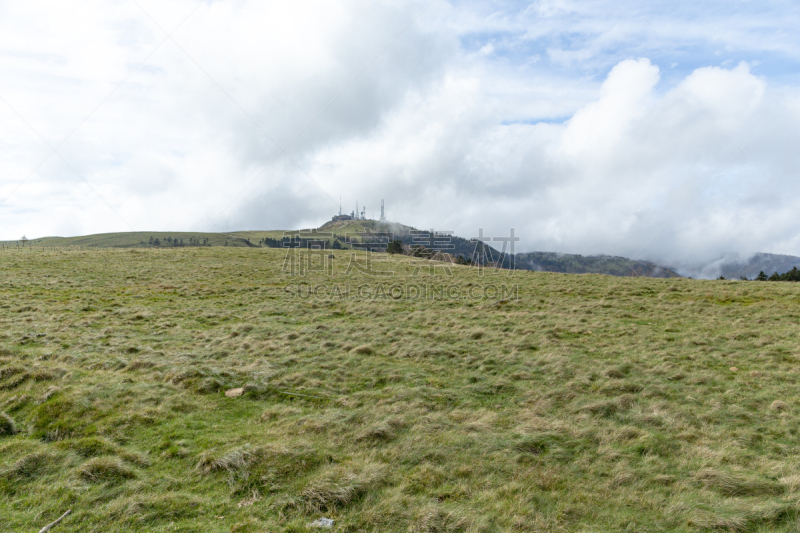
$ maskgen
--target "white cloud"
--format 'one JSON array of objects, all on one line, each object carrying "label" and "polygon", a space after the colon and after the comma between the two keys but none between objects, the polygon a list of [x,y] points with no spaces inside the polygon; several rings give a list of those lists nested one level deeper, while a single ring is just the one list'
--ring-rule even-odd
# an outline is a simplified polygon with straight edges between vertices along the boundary
[{"label": "white cloud", "polygon": [[[414,3],[325,1],[267,4],[243,0],[198,4],[185,1],[139,3],[158,26],[130,1],[85,3],[78,8],[51,2],[0,4],[0,95],[24,118],[24,122],[0,102],[0,201],[0,238],[129,230],[273,229],[322,224],[336,209],[341,194],[347,210],[357,200],[369,210],[385,197],[389,218],[421,227],[437,226],[470,237],[480,227],[499,234],[514,226],[523,237],[521,249],[623,254],[678,264],[712,260],[724,253],[758,251],[800,253],[797,226],[798,163],[794,155],[800,129],[800,104],[793,98],[800,83],[780,70],[800,58],[792,39],[762,29],[789,27],[798,17],[792,10],[779,17],[769,2],[758,17],[749,5],[706,11],[685,1],[669,14],[648,12],[650,4],[547,1],[529,5],[473,3]],[[78,127],[57,152],[102,196],[104,202],[54,154],[15,192],[15,188],[50,152],[25,122],[54,147]],[[169,42],[158,25],[170,33],[191,12]],[[720,49],[724,58],[708,60]]]}]

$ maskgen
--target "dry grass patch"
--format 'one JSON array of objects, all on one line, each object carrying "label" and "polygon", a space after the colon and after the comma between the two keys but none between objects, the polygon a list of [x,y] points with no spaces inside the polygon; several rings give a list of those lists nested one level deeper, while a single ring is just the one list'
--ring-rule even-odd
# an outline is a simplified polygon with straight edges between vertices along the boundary
[{"label": "dry grass patch", "polygon": [[303,506],[310,511],[324,512],[349,505],[371,490],[376,489],[386,476],[386,466],[373,463],[355,464],[327,466],[301,490],[299,498]]},{"label": "dry grass patch", "polygon": [[17,429],[16,424],[13,418],[4,412],[0,412],[0,437],[11,436],[17,433]]}]

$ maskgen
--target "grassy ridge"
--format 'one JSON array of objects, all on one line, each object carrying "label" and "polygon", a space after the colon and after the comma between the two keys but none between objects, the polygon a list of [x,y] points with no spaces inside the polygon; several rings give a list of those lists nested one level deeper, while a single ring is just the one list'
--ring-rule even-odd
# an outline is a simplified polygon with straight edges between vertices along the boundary
[{"label": "grassy ridge", "polygon": [[[335,531],[793,531],[797,528],[800,462],[794,452],[798,443],[798,334],[800,289],[791,283],[745,283],[516,272],[511,278],[453,265],[453,277],[414,277],[409,258],[387,257],[380,269],[393,269],[389,283],[446,284],[479,296],[493,284],[518,284],[519,299],[438,299],[305,299],[281,269],[285,257],[280,249],[217,248],[0,253],[0,413],[0,530],[35,531],[71,508],[73,512],[56,531],[303,531],[320,515],[336,519]],[[345,254],[337,254],[332,277],[308,273],[302,281],[332,284],[375,286],[376,278],[346,271]],[[243,387],[240,397],[225,397],[224,390]]]},{"label": "grassy ridge", "polygon": [[[109,233],[74,237],[43,237],[30,240],[32,251],[40,251],[55,247],[60,248],[150,248],[150,238],[159,239],[162,243],[162,247],[173,247],[165,242],[168,237],[179,240],[183,240],[185,248],[191,246],[190,239],[196,239],[202,242],[206,239],[209,246],[249,247],[244,239],[248,239],[257,246],[259,240],[264,238],[281,239],[283,235],[283,231],[244,231],[224,233],[186,232],[159,232],[144,231],[140,232]],[[0,245],[10,248],[16,248],[20,241],[0,241]]]},{"label": "grassy ridge", "polygon": [[[250,247],[258,245],[259,240],[266,238],[280,240],[287,234],[294,233],[298,230],[287,231],[279,230],[262,231],[255,230],[217,233],[201,232],[157,232],[151,231],[106,233],[74,237],[44,237],[31,239],[32,247],[35,251],[50,248],[150,248],[150,238],[161,240],[162,247],[173,247],[166,242],[167,237],[183,241],[183,247],[191,246],[190,238],[202,242],[206,241],[209,246]],[[406,233],[413,228],[394,223],[382,223],[374,221],[345,221],[347,222],[327,223],[318,230],[322,232],[328,232],[341,237],[358,232],[373,231],[393,231],[399,233]],[[16,248],[21,241],[0,241],[0,245],[10,248]],[[309,232],[313,230],[307,229],[298,231]],[[250,246],[245,241],[246,239],[250,241]]]}]

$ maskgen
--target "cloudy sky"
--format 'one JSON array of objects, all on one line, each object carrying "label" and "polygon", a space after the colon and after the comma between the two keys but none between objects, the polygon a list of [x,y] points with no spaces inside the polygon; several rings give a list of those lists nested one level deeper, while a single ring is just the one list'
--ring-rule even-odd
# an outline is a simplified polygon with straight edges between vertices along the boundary
[{"label": "cloudy sky", "polygon": [[518,250],[621,255],[677,265],[712,261],[724,254],[760,251],[800,255],[800,4],[789,0],[685,0],[391,1],[116,0],[72,2],[0,1],[0,239],[137,230],[206,231],[301,228],[320,225],[337,212],[340,197],[347,212],[358,202],[377,216],[382,198],[390,220],[471,237],[482,227],[489,235],[505,235],[512,226],[522,238]]}]

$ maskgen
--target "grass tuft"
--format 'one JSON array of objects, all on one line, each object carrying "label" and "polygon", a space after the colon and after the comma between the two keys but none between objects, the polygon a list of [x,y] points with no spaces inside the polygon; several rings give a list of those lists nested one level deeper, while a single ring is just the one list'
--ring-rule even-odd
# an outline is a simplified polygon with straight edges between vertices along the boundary
[{"label": "grass tuft", "polygon": [[16,423],[13,418],[4,412],[0,412],[0,437],[11,436],[17,433]]},{"label": "grass tuft", "polygon": [[706,530],[729,531],[733,532],[768,531],[784,522],[789,522],[797,517],[797,503],[775,502],[760,504],[737,499],[732,499],[718,504],[712,509],[704,509],[696,511],[687,522],[689,526]]},{"label": "grass tuft", "polygon": [[394,440],[397,436],[397,432],[403,425],[402,420],[396,419],[390,419],[381,423],[371,427],[356,437],[356,441],[379,442],[388,442]]},{"label": "grass tuft", "polygon": [[63,440],[57,444],[59,448],[72,450],[82,457],[89,458],[107,455],[116,455],[118,451],[116,446],[107,440],[93,436],[84,438]]},{"label": "grass tuft", "polygon": [[470,524],[469,520],[454,511],[447,511],[439,507],[429,507],[422,510],[414,519],[408,530],[411,533],[458,533],[468,531]]},{"label": "grass tuft", "polygon": [[117,498],[108,507],[108,514],[113,518],[121,522],[136,525],[160,522],[166,520],[167,522],[191,517],[196,515],[203,502],[195,496],[182,493],[170,492],[165,492],[160,494],[140,494]]},{"label": "grass tuft", "polygon": [[11,466],[0,471],[0,476],[7,479],[30,480],[38,477],[42,475],[48,470],[55,467],[60,461],[60,457],[48,451],[41,451],[28,454],[16,461]]},{"label": "grass tuft", "polygon": [[358,499],[370,490],[374,490],[385,479],[385,466],[369,463],[354,468],[343,465],[328,466],[301,491],[300,498],[308,512],[325,512],[346,506]]},{"label": "grass tuft", "polygon": [[119,483],[136,477],[136,473],[128,467],[119,459],[115,457],[97,457],[89,460],[81,466],[78,472],[80,478],[87,482],[96,483]]},{"label": "grass tuft", "polygon": [[356,354],[366,355],[370,355],[374,353],[374,349],[372,346],[368,345],[361,345],[352,349],[352,352]]},{"label": "grass tuft", "polygon": [[789,405],[785,402],[778,400],[776,400],[771,403],[770,408],[771,410],[779,412],[784,412],[789,410]]},{"label": "grass tuft", "polygon": [[739,473],[728,472],[707,468],[696,473],[695,478],[703,485],[707,488],[714,490],[725,496],[744,496],[777,495],[781,494],[785,491],[785,487],[777,481]]}]

